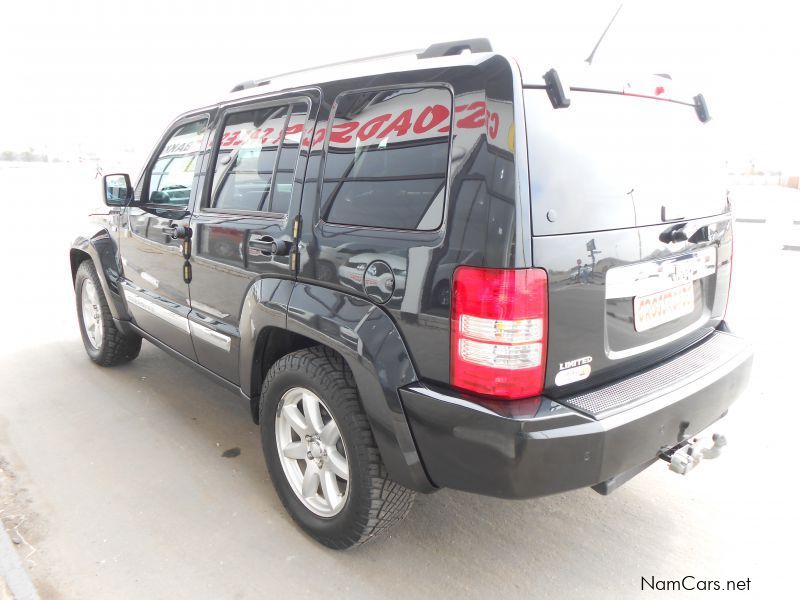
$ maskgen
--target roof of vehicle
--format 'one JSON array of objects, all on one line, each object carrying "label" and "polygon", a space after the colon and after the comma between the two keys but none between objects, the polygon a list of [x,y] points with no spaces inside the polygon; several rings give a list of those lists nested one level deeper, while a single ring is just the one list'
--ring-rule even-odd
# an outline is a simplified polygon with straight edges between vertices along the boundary
[{"label": "roof of vehicle", "polygon": [[274,92],[311,86],[329,82],[389,73],[469,65],[476,66],[493,57],[501,56],[519,68],[523,85],[528,86],[544,87],[543,73],[556,66],[566,88],[600,90],[622,93],[636,93],[643,90],[643,95],[652,95],[650,89],[660,85],[668,88],[670,97],[689,104],[693,95],[682,89],[666,75],[643,74],[639,76],[610,71],[583,63],[571,65],[559,65],[549,64],[538,58],[510,56],[492,51],[490,42],[483,38],[469,40],[461,40],[434,44],[423,50],[411,50],[367,57],[294,71],[240,83],[224,98],[215,98],[204,106],[265,95]]}]

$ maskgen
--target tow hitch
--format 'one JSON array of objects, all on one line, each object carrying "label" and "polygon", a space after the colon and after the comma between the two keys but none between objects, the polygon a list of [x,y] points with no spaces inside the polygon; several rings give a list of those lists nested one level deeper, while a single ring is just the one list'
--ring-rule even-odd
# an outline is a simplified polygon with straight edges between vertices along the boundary
[{"label": "tow hitch", "polygon": [[703,458],[708,459],[714,459],[720,456],[722,449],[727,443],[725,436],[719,433],[714,433],[711,438],[713,443],[710,447],[704,447],[703,440],[696,437],[672,448],[662,450],[659,454],[659,458],[669,463],[669,469],[672,471],[682,475],[688,474]]}]

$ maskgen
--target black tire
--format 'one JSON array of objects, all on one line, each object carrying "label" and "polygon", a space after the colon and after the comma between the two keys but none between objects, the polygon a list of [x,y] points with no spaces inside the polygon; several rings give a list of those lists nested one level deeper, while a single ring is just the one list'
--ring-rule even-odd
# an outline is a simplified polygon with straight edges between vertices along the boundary
[{"label": "black tire", "polygon": [[[97,273],[91,260],[86,260],[80,264],[76,273],[75,284],[76,305],[81,334],[85,349],[91,360],[101,366],[112,366],[126,363],[136,358],[140,352],[142,340],[140,336],[133,334],[124,334],[118,330],[114,322]],[[97,347],[90,341],[84,317],[82,302],[83,289],[90,281],[97,293],[97,305],[102,326],[102,334]]]},{"label": "black tire", "polygon": [[[388,478],[368,422],[362,408],[352,374],[342,358],[331,350],[322,346],[316,346],[289,354],[279,359],[268,372],[262,388],[259,417],[263,449],[273,484],[284,506],[299,526],[320,543],[334,549],[347,549],[368,541],[405,517],[413,504],[415,493]],[[349,488],[345,504],[338,513],[330,517],[319,516],[306,507],[291,487],[279,457],[276,434],[276,414],[284,394],[295,387],[305,387],[324,401],[325,407],[338,425],[350,469]]]}]

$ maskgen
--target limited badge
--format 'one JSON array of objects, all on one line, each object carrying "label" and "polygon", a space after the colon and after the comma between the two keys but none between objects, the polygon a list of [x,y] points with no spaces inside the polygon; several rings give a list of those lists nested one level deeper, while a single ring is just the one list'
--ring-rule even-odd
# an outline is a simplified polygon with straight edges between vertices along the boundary
[{"label": "limited badge", "polygon": [[588,378],[591,372],[591,365],[592,357],[589,356],[564,362],[559,364],[560,371],[555,375],[555,385],[560,386],[567,385]]}]

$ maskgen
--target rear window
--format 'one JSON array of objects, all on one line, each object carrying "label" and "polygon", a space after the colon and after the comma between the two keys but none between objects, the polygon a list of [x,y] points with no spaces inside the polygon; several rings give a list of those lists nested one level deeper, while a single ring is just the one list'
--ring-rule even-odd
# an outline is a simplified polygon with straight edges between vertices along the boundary
[{"label": "rear window", "polygon": [[719,214],[725,211],[724,170],[716,138],[714,121],[701,124],[692,107],[671,102],[596,92],[572,92],[570,108],[554,110],[543,89],[525,89],[525,106],[530,167],[533,229],[535,235],[574,233],[656,224],[673,219],[689,219]]}]

